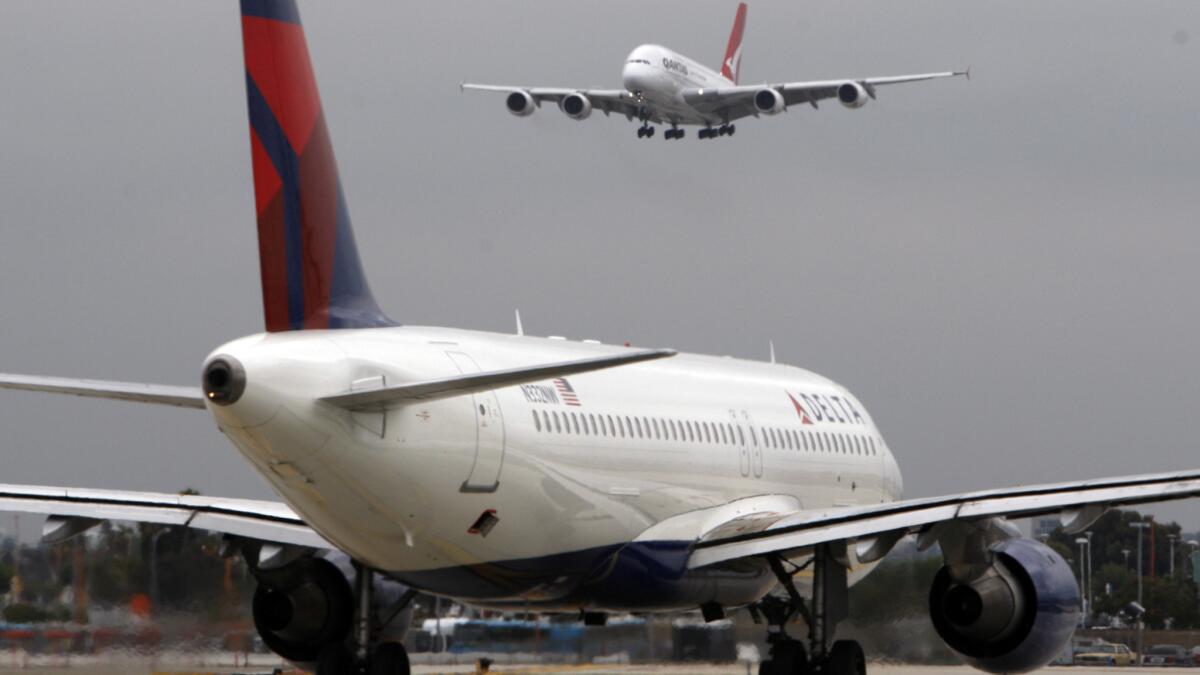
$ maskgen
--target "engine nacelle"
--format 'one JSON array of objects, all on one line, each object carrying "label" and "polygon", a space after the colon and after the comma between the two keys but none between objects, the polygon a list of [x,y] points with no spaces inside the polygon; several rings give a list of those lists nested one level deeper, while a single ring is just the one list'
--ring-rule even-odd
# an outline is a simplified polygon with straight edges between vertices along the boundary
[{"label": "engine nacelle", "polygon": [[839,86],[837,92],[839,101],[846,107],[852,109],[857,109],[863,107],[869,99],[869,95],[866,89],[860,84],[856,82],[847,82]]},{"label": "engine nacelle", "polygon": [[523,117],[528,116],[534,112],[536,104],[533,98],[528,92],[522,91],[515,91],[506,96],[506,108],[512,114],[519,117]]},{"label": "engine nacelle", "polygon": [[1045,544],[1027,539],[1011,539],[992,545],[993,564],[983,574],[966,583],[955,581],[945,566],[936,575],[930,594],[930,610],[932,621],[940,637],[971,666],[990,673],[1023,673],[1038,669],[1052,661],[1070,640],[1078,619],[1080,598],[1076,580],[1067,562]]},{"label": "engine nacelle", "polygon": [[252,614],[256,629],[266,645],[273,651],[288,660],[299,663],[316,661],[322,647],[345,638],[351,626],[354,602],[350,584],[344,574],[330,561],[318,558],[302,558],[279,570],[261,574],[252,602]]},{"label": "engine nacelle", "polygon": [[[277,569],[255,569],[258,584],[252,602],[252,614],[256,629],[266,645],[278,655],[297,664],[310,665],[316,662],[323,647],[341,642],[347,638],[355,616],[356,602],[352,588],[356,573],[353,562],[345,553],[333,552],[321,557],[302,557]],[[372,611],[376,627],[383,625],[383,611],[389,611],[407,591],[407,587],[380,574],[374,574],[372,585]],[[397,616],[387,617],[391,620],[374,637],[381,641],[403,642],[410,623],[412,610],[411,604]]]},{"label": "engine nacelle", "polygon": [[754,104],[757,111],[762,114],[773,115],[784,111],[786,107],[783,96],[776,90],[772,88],[764,88],[756,93],[754,97]]},{"label": "engine nacelle", "polygon": [[562,112],[572,119],[579,120],[585,119],[591,114],[593,107],[589,98],[582,94],[576,93],[572,93],[562,98],[559,105]]}]

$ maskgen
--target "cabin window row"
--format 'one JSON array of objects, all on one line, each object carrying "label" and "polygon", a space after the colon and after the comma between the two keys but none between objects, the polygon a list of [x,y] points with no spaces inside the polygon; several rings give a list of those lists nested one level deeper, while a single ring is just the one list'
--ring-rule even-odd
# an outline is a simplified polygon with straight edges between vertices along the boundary
[{"label": "cabin window row", "polygon": [[[747,437],[742,425],[725,422],[720,423],[575,412],[531,410],[535,430],[539,432],[586,436],[598,436],[618,438],[640,438],[657,440],[732,445],[747,445]],[[873,437],[838,433],[767,427],[748,426],[752,444],[784,450],[876,456],[877,448]]]}]

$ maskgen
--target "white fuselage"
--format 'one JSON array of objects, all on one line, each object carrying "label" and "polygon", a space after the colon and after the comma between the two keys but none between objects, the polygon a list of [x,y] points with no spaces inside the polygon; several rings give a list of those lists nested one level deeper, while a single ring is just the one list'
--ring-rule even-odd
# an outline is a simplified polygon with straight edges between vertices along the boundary
[{"label": "white fuselage", "polygon": [[642,97],[646,103],[646,108],[666,123],[707,125],[721,123],[720,119],[710,114],[704,114],[685,102],[683,95],[684,91],[720,87],[727,87],[735,84],[727,78],[692,59],[660,45],[646,44],[635,48],[628,56],[622,71],[623,86],[629,91]]},{"label": "white fuselage", "polygon": [[[234,406],[209,406],[221,429],[289,504],[322,535],[354,557],[425,590],[482,602],[638,608],[643,599],[580,591],[581,585],[618,572],[596,568],[634,555],[636,547],[678,555],[707,529],[737,514],[879,503],[896,499],[902,490],[898,466],[863,405],[840,385],[800,368],[692,354],[478,394],[395,406],[384,411],[355,413],[314,400],[349,390],[619,353],[626,347],[439,328],[401,327],[260,334],[230,342],[213,353],[235,357],[246,368],[247,390]],[[752,569],[744,586],[722,583],[722,604],[744,603],[746,594],[765,593],[775,581],[761,569]],[[666,600],[644,601],[651,605],[696,606],[673,576]],[[471,528],[489,510],[497,520],[486,533]]]}]

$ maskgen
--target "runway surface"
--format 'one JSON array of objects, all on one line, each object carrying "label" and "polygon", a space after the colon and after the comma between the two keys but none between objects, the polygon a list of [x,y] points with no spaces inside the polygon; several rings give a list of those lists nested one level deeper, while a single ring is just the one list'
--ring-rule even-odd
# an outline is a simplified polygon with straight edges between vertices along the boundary
[{"label": "runway surface", "polygon": [[[0,674],[73,675],[226,675],[237,673],[266,675],[271,672],[270,667],[254,666],[250,668],[215,667],[175,665],[168,669],[149,663],[137,665],[126,662],[118,664],[101,664],[95,663],[72,666],[32,665],[27,668],[0,665]],[[755,666],[748,670],[746,664],[705,665],[701,664],[680,664],[645,666],[632,665],[610,666],[593,665],[571,666],[494,666],[490,672],[512,674],[527,673],[531,674],[574,673],[590,675],[734,675],[756,674],[757,670]],[[868,669],[869,675],[974,675],[980,672],[967,667],[902,666],[871,664]],[[419,665],[414,667],[414,674],[424,675],[475,673],[474,667],[466,664],[452,666]],[[1121,672],[1137,672],[1127,668],[1095,668],[1070,667],[1066,668],[1048,668],[1038,672],[1078,675]],[[1149,669],[1142,672],[1170,672]]]}]

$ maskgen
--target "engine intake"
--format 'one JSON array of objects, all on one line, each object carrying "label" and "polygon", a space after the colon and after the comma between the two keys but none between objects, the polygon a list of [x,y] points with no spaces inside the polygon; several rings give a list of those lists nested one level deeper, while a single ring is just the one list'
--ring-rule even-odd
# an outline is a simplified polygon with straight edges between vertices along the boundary
[{"label": "engine intake", "polygon": [[866,89],[860,84],[856,82],[848,82],[839,86],[837,92],[839,101],[846,107],[851,109],[855,109],[863,107],[869,99],[869,95]]},{"label": "engine intake", "polygon": [[534,112],[536,105],[535,101],[529,93],[524,91],[515,91],[506,96],[506,107],[511,114],[520,117],[528,116]]},{"label": "engine intake", "polygon": [[777,114],[784,111],[786,107],[783,96],[775,89],[771,88],[766,88],[757,92],[754,97],[754,104],[756,109],[759,113],[771,115]]},{"label": "engine intake", "polygon": [[587,118],[591,114],[593,107],[589,98],[582,94],[576,93],[572,93],[562,98],[560,102],[560,109],[569,117],[576,120],[582,120]]},{"label": "engine intake", "polygon": [[973,667],[990,673],[1023,673],[1038,669],[1052,661],[1071,638],[1077,621],[1079,608],[1078,586],[1069,565],[1054,551],[1040,542],[1024,539],[1010,539],[991,546],[993,562],[985,572],[966,582],[955,581],[948,567],[943,567],[935,577],[929,600],[932,621],[940,637]]}]

